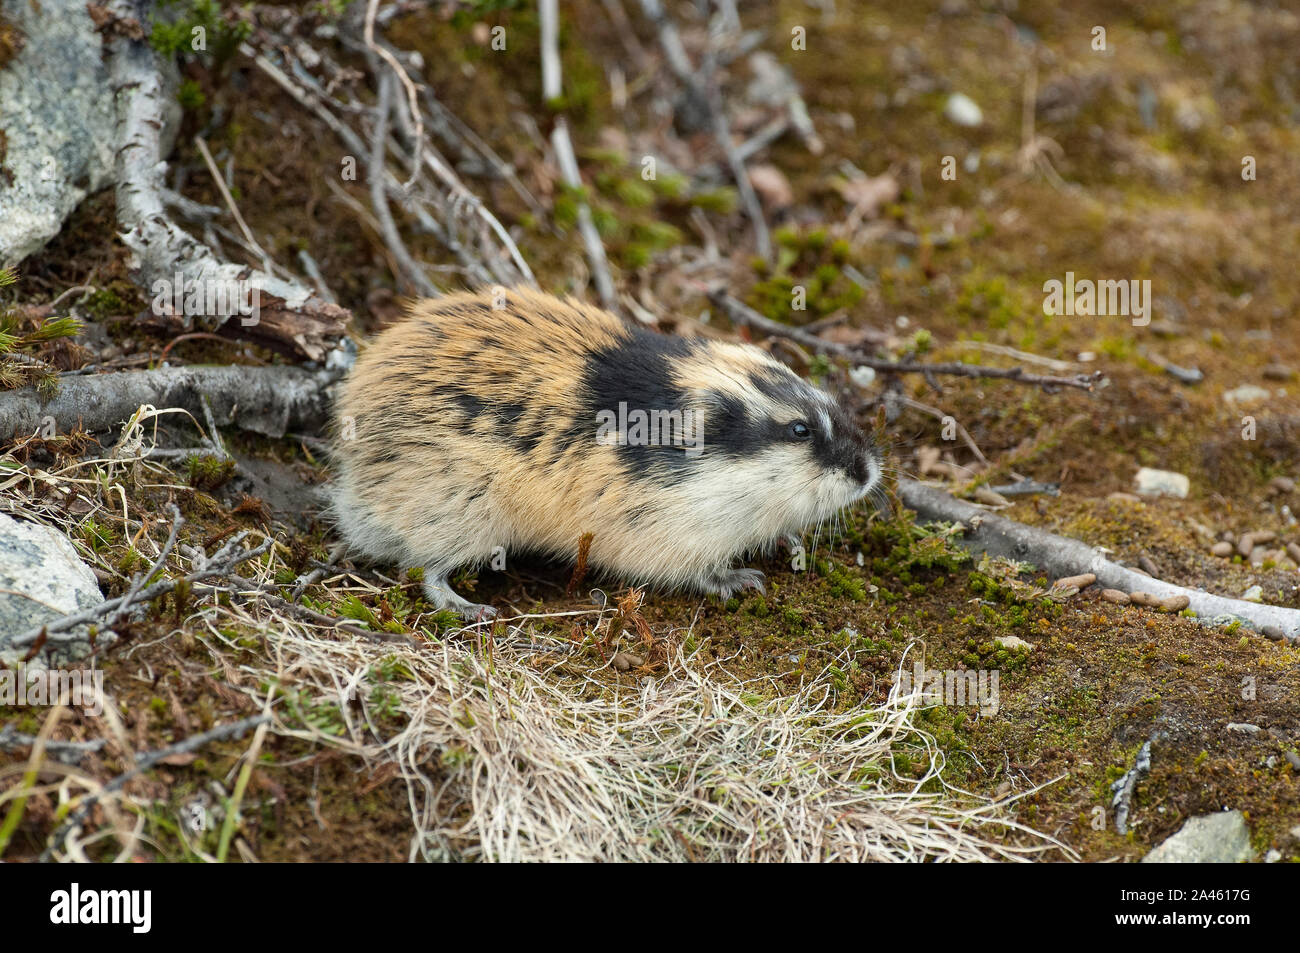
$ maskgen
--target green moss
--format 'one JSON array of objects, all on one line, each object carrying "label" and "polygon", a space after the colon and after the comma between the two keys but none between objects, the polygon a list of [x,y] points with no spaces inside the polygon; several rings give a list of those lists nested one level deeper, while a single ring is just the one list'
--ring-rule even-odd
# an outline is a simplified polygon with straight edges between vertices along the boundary
[{"label": "green moss", "polygon": [[220,458],[209,455],[192,455],[185,458],[186,477],[188,484],[196,489],[208,491],[215,489],[223,485],[233,477],[235,470],[235,461],[230,458]]},{"label": "green moss", "polygon": [[845,249],[837,243],[832,246],[824,229],[811,229],[803,233],[794,228],[782,228],[774,234],[777,254],[775,265],[770,267],[763,261],[757,263],[762,280],[756,283],[747,295],[747,300],[755,309],[774,320],[792,324],[805,324],[857,303],[864,293],[862,288],[843,274]]}]

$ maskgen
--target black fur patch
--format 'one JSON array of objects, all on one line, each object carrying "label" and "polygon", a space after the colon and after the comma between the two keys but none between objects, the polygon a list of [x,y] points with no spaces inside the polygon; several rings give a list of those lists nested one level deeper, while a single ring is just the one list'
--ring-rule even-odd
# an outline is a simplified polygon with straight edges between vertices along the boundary
[{"label": "black fur patch", "polygon": [[[628,333],[617,343],[593,352],[586,360],[580,384],[575,418],[559,443],[565,446],[586,444],[595,447],[599,412],[618,414],[622,403],[629,412],[682,411],[687,394],[674,383],[673,365],[700,345],[679,337],[663,335],[637,328],[628,328]],[[622,444],[614,447],[629,478],[648,478],[667,483],[678,482],[700,460],[675,446]]]}]

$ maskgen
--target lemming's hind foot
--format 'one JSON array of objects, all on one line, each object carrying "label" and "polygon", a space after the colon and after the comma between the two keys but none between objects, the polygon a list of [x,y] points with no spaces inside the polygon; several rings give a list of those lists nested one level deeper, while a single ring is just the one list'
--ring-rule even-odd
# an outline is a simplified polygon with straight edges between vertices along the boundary
[{"label": "lemming's hind foot", "polygon": [[471,602],[463,598],[452,589],[445,574],[440,575],[426,571],[423,587],[425,595],[437,609],[449,609],[456,612],[466,621],[471,622],[490,621],[498,615],[497,610],[490,606]]},{"label": "lemming's hind foot", "polygon": [[715,574],[707,584],[708,589],[721,597],[724,601],[735,593],[747,588],[752,588],[761,593],[765,593],[765,576],[763,572],[757,569],[749,568],[740,568],[721,571]]}]

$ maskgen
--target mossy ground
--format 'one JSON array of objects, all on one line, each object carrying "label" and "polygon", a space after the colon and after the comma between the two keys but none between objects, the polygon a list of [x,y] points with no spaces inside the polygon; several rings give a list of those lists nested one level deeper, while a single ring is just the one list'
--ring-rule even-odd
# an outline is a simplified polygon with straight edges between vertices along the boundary
[{"label": "mossy ground", "polygon": [[[825,294],[815,315],[847,305],[850,326],[925,328],[934,359],[975,359],[962,341],[984,341],[1066,360],[1091,351],[1111,384],[1094,395],[952,379],[939,396],[915,379],[906,392],[957,417],[995,466],[980,479],[1007,483],[1008,472],[1062,484],[1061,497],[1017,501],[1004,515],[1103,545],[1128,563],[1146,555],[1168,580],[1234,595],[1259,582],[1270,602],[1300,607],[1300,575],[1290,566],[1262,570],[1210,556],[1202,530],[1288,529],[1271,478],[1300,475],[1300,383],[1263,378],[1266,365],[1300,366],[1300,278],[1291,264],[1300,250],[1300,131],[1286,89],[1299,89],[1293,27],[1273,19],[1239,42],[1227,25],[1254,14],[1248,4],[1092,3],[1022,5],[1013,22],[984,3],[945,17],[938,3],[849,5],[829,24],[805,3],[788,0],[744,13],[798,78],[827,150],[815,158],[790,138],[773,147],[771,160],[789,173],[797,203],[785,216],[796,235],[826,230],[840,245],[762,272],[738,260],[734,291],[759,306],[779,307],[782,280],[817,278]],[[929,668],[996,668],[1002,676],[997,714],[940,706],[921,716],[945,748],[951,782],[983,795],[1011,796],[1046,785],[1013,805],[1017,819],[1060,838],[1088,860],[1135,859],[1192,816],[1231,807],[1247,812],[1257,847],[1299,861],[1300,778],[1286,754],[1300,746],[1300,651],[1250,634],[1103,602],[1090,590],[1058,604],[1033,588],[1042,579],[964,560],[939,539],[895,517],[853,520],[842,534],[820,540],[804,573],[775,556],[760,561],[771,588],[724,604],[652,593],[642,613],[659,638],[689,640],[742,676],[773,675],[791,685],[834,664],[840,706],[883,699],[907,649]],[[343,152],[255,73],[237,64],[239,96],[193,64],[186,75],[199,87],[176,158],[199,168],[190,140],[221,101],[229,118],[208,141],[235,156],[238,201],[266,248],[282,260],[305,246],[366,329],[391,321],[396,294],[377,240],[322,184],[337,171]],[[243,833],[262,860],[404,858],[410,829],[402,784],[290,739],[268,738]],[[663,293],[673,244],[690,232],[681,194],[645,191],[607,148],[618,129],[600,67],[620,43],[597,3],[578,3],[566,29],[567,107],[611,244],[619,282],[655,290],[680,313],[699,314],[707,302],[688,282]],[[529,30],[511,30],[520,59],[493,58],[471,40],[472,23],[449,26],[417,13],[394,23],[390,38],[423,54],[438,94],[512,163],[563,225],[566,196],[532,166],[536,144],[513,114],[540,110]],[[195,634],[165,636],[174,626],[165,605],[134,634],[131,658],[112,652],[102,661],[137,747],[153,749],[227,716],[248,714]],[[126,279],[108,197],[98,196],[24,273],[24,290],[38,296],[90,279],[102,289],[95,305],[145,354],[167,343],[131,322],[142,303]],[[1155,321],[1179,325],[1161,336],[1119,317],[1053,318],[1042,313],[1042,283],[1070,271],[1094,278],[1151,279]],[[917,246],[835,232],[849,212],[831,183],[839,159],[900,180],[900,198],[881,212],[892,228],[922,236]],[[573,232],[550,233],[501,181],[473,183],[512,226],[545,287],[565,289],[577,254]],[[564,595],[568,569],[528,561],[459,581],[477,600],[557,611],[580,604]],[[1051,156],[1068,189],[1017,166],[1028,59],[1014,26],[1039,40],[1037,131],[1062,147]],[[247,742],[216,743],[190,763],[159,768],[149,780],[163,819],[211,777],[224,777]],[[402,630],[439,629],[411,577],[395,590],[345,605],[309,591],[327,610]],[[222,487],[208,485],[182,500],[198,535],[260,519]],[[1189,475],[1191,498],[1133,503],[1106,499],[1145,464]],[[1137,787],[1129,836],[1116,834],[1107,790],[1153,737],[1152,774]],[[231,437],[239,452],[323,479],[321,463],[304,445]],[[915,444],[940,444],[935,420],[908,412],[890,427],[896,461],[906,468]],[[984,109],[984,126],[963,131],[941,116],[949,91],[967,93]],[[1242,440],[1243,411],[1221,395],[1246,382],[1274,393],[1253,409],[1258,438]],[[328,532],[273,513],[295,552],[324,555]],[[38,852],[52,806],[34,802],[9,853]],[[747,228],[725,195],[696,202],[738,241]],[[229,346],[191,340],[173,349],[178,359],[230,360]],[[842,299],[844,277],[817,269],[848,264],[870,280],[862,300]],[[1183,385],[1150,362],[1149,354],[1207,373],[1200,385]],[[186,190],[195,200],[221,204],[201,173]],[[1090,50],[1093,25],[1106,24],[1109,54]],[[160,855],[184,856],[159,819]],[[792,27],[807,28],[808,53],[787,49]],[[1150,126],[1138,109],[1144,84],[1156,94]],[[125,543],[110,533],[96,544],[120,561]],[[247,632],[247,653],[265,653],[270,635]],[[997,636],[1018,636],[1032,652],[999,649]],[[939,177],[943,156],[957,157],[957,180]],[[526,26],[526,14],[498,13],[487,20]],[[1258,179],[1241,179],[1244,155],[1256,159]],[[635,672],[603,674],[610,684],[632,684]],[[413,251],[439,261],[440,249],[414,242]],[[1227,731],[1229,722],[1260,725],[1261,733]],[[1201,124],[1176,121],[1189,107]]]}]

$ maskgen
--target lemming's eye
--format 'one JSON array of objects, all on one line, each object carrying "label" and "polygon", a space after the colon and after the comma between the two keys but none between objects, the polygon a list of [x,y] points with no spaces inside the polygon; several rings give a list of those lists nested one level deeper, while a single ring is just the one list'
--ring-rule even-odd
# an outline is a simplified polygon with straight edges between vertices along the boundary
[{"label": "lemming's eye", "polygon": [[802,440],[811,437],[811,431],[808,425],[802,421],[795,421],[790,424],[788,430],[789,434],[792,438]]}]

